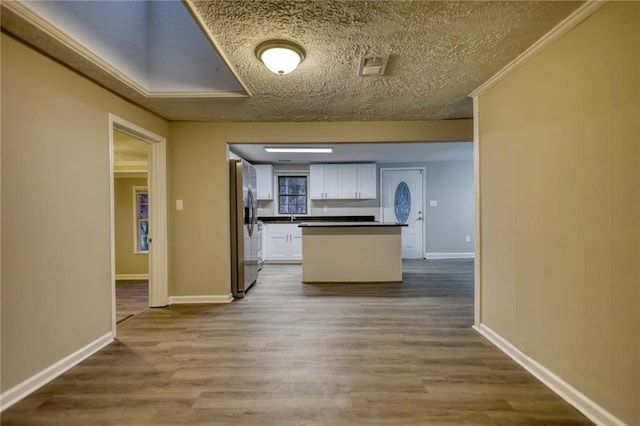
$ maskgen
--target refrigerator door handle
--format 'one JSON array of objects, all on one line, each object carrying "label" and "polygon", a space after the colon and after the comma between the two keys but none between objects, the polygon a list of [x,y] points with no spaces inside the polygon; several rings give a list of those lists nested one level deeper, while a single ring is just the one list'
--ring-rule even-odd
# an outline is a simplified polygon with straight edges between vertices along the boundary
[{"label": "refrigerator door handle", "polygon": [[254,227],[256,224],[256,217],[254,213],[254,196],[253,192],[251,188],[248,189],[249,206],[247,210],[249,215],[248,220],[248,226],[249,236],[253,236],[254,231]]}]

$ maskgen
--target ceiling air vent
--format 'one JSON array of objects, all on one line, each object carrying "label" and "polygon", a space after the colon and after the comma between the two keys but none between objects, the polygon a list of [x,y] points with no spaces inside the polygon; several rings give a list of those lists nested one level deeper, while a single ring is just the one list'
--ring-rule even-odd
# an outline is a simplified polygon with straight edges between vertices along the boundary
[{"label": "ceiling air vent", "polygon": [[359,70],[359,76],[383,76],[389,59],[389,55],[384,55],[382,56],[368,56],[361,58]]}]

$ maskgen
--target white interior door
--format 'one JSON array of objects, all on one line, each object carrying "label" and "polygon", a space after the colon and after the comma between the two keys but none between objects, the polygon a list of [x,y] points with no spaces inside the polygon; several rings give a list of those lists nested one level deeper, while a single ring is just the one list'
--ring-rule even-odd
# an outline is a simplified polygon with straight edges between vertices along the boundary
[{"label": "white interior door", "polygon": [[424,214],[423,196],[424,192],[423,183],[423,169],[382,169],[381,174],[381,221],[386,222],[406,223],[408,227],[402,227],[402,258],[407,259],[424,259]]}]

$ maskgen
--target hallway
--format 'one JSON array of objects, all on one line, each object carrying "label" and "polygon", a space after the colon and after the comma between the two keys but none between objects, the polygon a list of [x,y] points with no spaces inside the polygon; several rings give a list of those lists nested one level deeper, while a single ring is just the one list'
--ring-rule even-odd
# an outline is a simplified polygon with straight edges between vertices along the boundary
[{"label": "hallway", "polygon": [[588,420],[470,328],[473,320],[473,260],[468,260],[406,261],[403,284],[301,284],[301,265],[266,265],[246,298],[226,305],[176,305],[161,309],[148,309],[118,326],[118,340],[2,414],[2,424],[115,424],[155,425],[159,424],[290,425],[438,425],[591,424]]}]

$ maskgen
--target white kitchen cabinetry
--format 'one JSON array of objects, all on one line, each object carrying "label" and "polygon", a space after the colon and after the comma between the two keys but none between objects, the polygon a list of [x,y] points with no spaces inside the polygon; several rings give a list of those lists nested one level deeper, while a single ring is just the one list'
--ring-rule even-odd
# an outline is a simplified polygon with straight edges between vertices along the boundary
[{"label": "white kitchen cabinetry", "polygon": [[357,189],[359,199],[377,199],[377,169],[376,164],[357,164]]},{"label": "white kitchen cabinetry", "polygon": [[257,182],[257,200],[271,200],[274,198],[273,187],[273,166],[269,164],[267,165],[255,165],[256,174]]},{"label": "white kitchen cabinetry", "polygon": [[339,198],[339,164],[310,164],[310,199],[335,199]]},{"label": "white kitchen cabinetry", "polygon": [[367,163],[363,164],[318,164],[310,165],[310,194],[312,199],[375,199],[377,194],[377,173],[376,164],[372,163]]},{"label": "white kitchen cabinetry", "polygon": [[291,224],[267,224],[265,227],[267,231],[267,245],[266,249],[267,255],[266,260],[278,262],[300,262],[302,259],[302,233],[296,222]]}]

